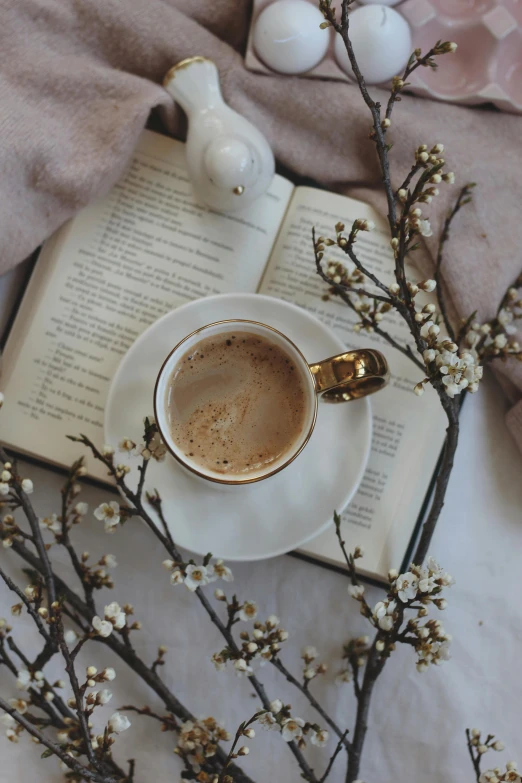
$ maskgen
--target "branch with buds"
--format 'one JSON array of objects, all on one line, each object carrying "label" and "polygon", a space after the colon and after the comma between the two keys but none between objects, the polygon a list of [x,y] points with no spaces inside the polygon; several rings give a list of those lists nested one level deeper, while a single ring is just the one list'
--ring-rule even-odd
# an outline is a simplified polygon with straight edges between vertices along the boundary
[{"label": "branch with buds", "polygon": [[[434,494],[413,560],[420,565],[425,559],[436,524],[441,513],[458,442],[459,428],[460,394],[476,392],[482,376],[484,364],[495,359],[522,359],[521,347],[514,338],[516,320],[522,317],[521,276],[507,291],[493,320],[480,324],[474,312],[456,328],[450,323],[440,283],[441,268],[453,221],[462,207],[470,201],[473,184],[464,186],[444,224],[433,278],[419,282],[409,279],[409,259],[419,246],[419,239],[433,235],[430,222],[422,211],[439,195],[439,186],[454,184],[454,173],[445,169],[444,144],[418,145],[412,165],[397,189],[392,186],[390,155],[391,146],[386,139],[392,128],[392,112],[413,71],[422,67],[436,69],[438,57],[451,55],[457,48],[455,43],[438,41],[424,56],[419,49],[413,53],[402,76],[394,78],[389,99],[385,108],[371,97],[356,60],[350,35],[349,0],[343,0],[339,19],[331,0],[320,0],[319,6],[327,24],[342,38],[363,100],[369,110],[372,122],[370,136],[378,157],[388,209],[387,218],[393,255],[394,284],[387,285],[362,262],[357,253],[356,246],[359,235],[374,228],[371,220],[357,219],[347,230],[343,223],[337,223],[334,237],[312,236],[317,273],[330,285],[329,294],[339,296],[358,316],[357,330],[374,331],[409,358],[424,375],[414,387],[415,394],[421,395],[427,383],[435,389],[447,418],[446,440]],[[406,325],[412,338],[411,344],[401,345],[384,329],[386,313],[395,310]],[[346,263],[325,261],[325,249],[333,245],[348,257]],[[437,294],[437,303],[418,305],[416,298],[420,291]]]},{"label": "branch with buds", "polygon": [[467,746],[475,775],[476,783],[522,783],[522,776],[515,761],[508,761],[504,768],[499,766],[484,771],[480,771],[483,758],[489,751],[502,752],[504,749],[504,745],[501,741],[496,739],[494,735],[490,734],[484,737],[479,729],[474,728],[470,730],[466,729]]}]

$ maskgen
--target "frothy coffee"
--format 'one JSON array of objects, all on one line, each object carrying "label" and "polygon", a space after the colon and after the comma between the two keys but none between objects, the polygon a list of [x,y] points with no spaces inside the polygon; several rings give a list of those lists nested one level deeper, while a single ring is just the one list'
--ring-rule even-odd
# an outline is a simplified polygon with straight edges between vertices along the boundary
[{"label": "frothy coffee", "polygon": [[307,410],[305,381],[294,360],[280,346],[257,334],[239,331],[205,338],[191,348],[180,360],[172,372],[167,391],[167,410],[171,435],[178,446],[190,459],[204,470],[225,474],[243,474],[265,469],[289,452],[302,434]]}]

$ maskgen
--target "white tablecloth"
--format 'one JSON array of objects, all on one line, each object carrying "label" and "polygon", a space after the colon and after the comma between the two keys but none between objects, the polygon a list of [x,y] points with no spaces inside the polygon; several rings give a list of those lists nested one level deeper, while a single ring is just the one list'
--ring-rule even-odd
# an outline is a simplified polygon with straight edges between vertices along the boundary
[{"label": "white tablecloth", "polygon": [[[480,393],[468,399],[463,413],[461,443],[445,506],[432,546],[432,553],[458,581],[448,592],[449,608],[438,615],[454,638],[452,659],[442,667],[418,674],[410,648],[397,649],[376,687],[361,777],[368,783],[411,781],[417,783],[449,783],[474,780],[465,744],[464,728],[477,726],[502,738],[508,750],[491,758],[491,766],[511,758],[521,758],[522,678],[519,667],[522,648],[521,560],[522,550],[522,461],[503,424],[503,402],[492,379],[485,378]],[[90,517],[74,532],[80,550],[88,549],[96,559],[103,553],[112,552],[118,560],[111,600],[132,603],[144,629],[135,636],[136,647],[151,661],[160,642],[169,648],[164,677],[177,696],[198,716],[215,715],[232,731],[259,705],[247,680],[239,680],[230,672],[215,672],[209,658],[223,643],[194,596],[183,587],[170,587],[167,573],[159,565],[165,555],[139,520],[132,520],[114,536],[104,536],[102,524]],[[303,644],[314,644],[330,667],[328,675],[310,686],[343,727],[352,727],[355,703],[350,685],[338,686],[334,682],[343,641],[367,631],[365,622],[347,593],[345,577],[287,556],[255,564],[235,565],[233,587],[239,598],[257,601],[261,618],[276,612],[291,635],[281,654],[285,664],[296,673],[300,669],[299,650]],[[138,760],[136,782],[168,783],[178,778],[180,768],[173,753],[174,735],[162,733],[146,719],[131,715],[132,727],[117,742],[114,753],[120,762],[135,756]],[[0,781],[52,783],[64,779],[54,759],[40,760],[41,750],[23,738],[17,747],[0,737]],[[280,736],[260,731],[249,743],[251,751],[243,766],[256,781],[300,781],[299,771]],[[112,703],[99,712],[99,726],[114,707],[128,702],[162,709],[156,696],[145,686],[132,680],[127,669],[107,650],[92,643],[82,657],[81,664],[113,665],[117,670]],[[44,468],[26,467],[35,484],[34,501],[41,516],[57,509],[62,477]],[[271,698],[279,697],[292,705],[294,713],[312,721],[317,715],[270,665],[259,672]],[[334,745],[333,738],[327,750],[310,747],[306,752],[311,764],[321,772]],[[28,645],[35,638],[25,619],[14,619],[17,637]],[[82,496],[93,508],[108,496],[104,491],[87,487]],[[16,694],[13,682],[0,667],[0,691],[6,698]],[[1,563],[20,577],[15,554],[0,549]],[[14,597],[0,588],[0,615],[8,616]],[[344,780],[344,764],[340,756],[329,779],[334,783]],[[370,601],[379,601],[380,590],[371,589]]]}]

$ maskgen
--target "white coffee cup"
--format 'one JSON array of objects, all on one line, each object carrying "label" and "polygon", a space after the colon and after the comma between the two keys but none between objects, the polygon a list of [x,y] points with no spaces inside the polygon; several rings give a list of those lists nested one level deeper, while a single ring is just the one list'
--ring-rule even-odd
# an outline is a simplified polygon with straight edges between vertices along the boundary
[{"label": "white coffee cup", "polygon": [[[364,349],[349,351],[314,364],[309,364],[297,346],[281,332],[266,324],[242,319],[234,319],[211,323],[189,334],[175,346],[164,361],[157,378],[154,393],[154,406],[156,422],[163,441],[170,452],[182,466],[196,476],[218,484],[234,486],[247,485],[270,477],[284,469],[300,454],[310,439],[316,422],[319,397],[331,402],[341,402],[362,397],[382,389],[388,381],[388,368],[384,355],[372,349]],[[178,363],[189,350],[202,340],[215,335],[223,335],[238,331],[245,332],[263,337],[281,348],[292,359],[300,374],[305,392],[306,410],[301,431],[284,453],[270,464],[244,474],[220,473],[197,463],[178,445],[172,435],[168,418],[168,395],[173,372]]]}]

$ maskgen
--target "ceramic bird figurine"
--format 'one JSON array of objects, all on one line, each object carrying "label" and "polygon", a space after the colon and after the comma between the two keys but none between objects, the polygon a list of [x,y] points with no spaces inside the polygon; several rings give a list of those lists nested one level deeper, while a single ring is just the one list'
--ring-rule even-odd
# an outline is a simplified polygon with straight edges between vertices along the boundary
[{"label": "ceramic bird figurine", "polygon": [[266,191],[272,182],[275,168],[273,153],[265,137],[247,120],[229,107],[222,98],[217,68],[212,61],[196,55],[173,66],[164,77],[164,87],[181,106],[188,116],[188,131],[186,149],[187,169],[197,197],[208,206],[220,212],[231,213],[242,211]]}]

